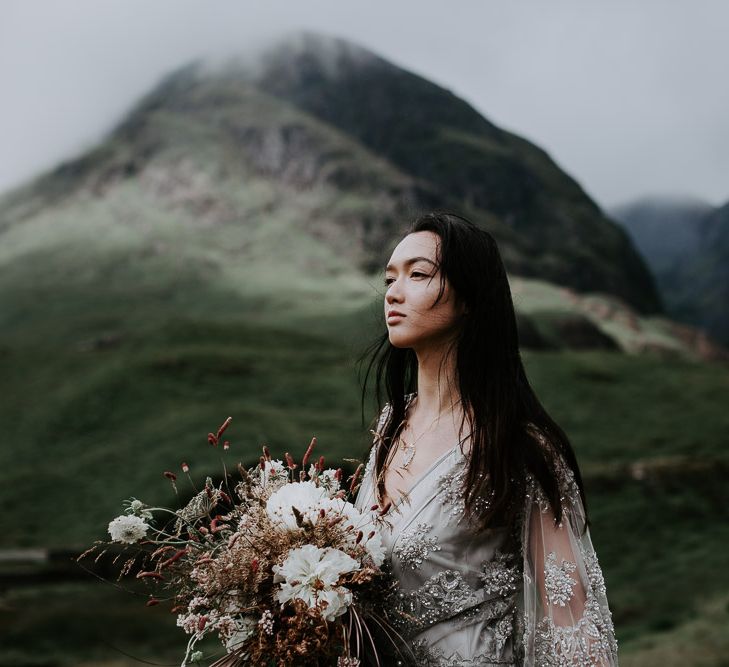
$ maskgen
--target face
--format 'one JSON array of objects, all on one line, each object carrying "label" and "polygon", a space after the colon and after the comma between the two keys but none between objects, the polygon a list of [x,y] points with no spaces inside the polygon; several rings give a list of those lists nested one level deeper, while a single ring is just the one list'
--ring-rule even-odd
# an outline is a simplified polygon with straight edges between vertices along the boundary
[{"label": "face", "polygon": [[386,289],[384,307],[390,342],[396,347],[419,349],[440,345],[449,340],[455,332],[462,310],[456,303],[455,294],[446,279],[443,297],[435,304],[439,292],[441,274],[437,265],[438,235],[432,232],[425,231],[408,234],[397,246],[392,253],[385,272]]}]

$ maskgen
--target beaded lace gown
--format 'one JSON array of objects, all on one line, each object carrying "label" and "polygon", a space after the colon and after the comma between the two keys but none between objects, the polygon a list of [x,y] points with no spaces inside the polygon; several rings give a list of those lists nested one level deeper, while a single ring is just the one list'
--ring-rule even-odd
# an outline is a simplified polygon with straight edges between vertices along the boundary
[{"label": "beaded lace gown", "polygon": [[[569,665],[610,667],[618,665],[617,646],[603,576],[585,523],[584,510],[571,469],[561,460],[558,469],[564,506],[561,524],[557,528],[550,506],[540,484],[529,473],[519,530],[510,536],[506,528],[497,528],[476,536],[468,527],[459,485],[466,471],[466,459],[458,444],[435,461],[408,492],[408,500],[396,502],[384,517],[383,538],[391,568],[401,587],[397,605],[409,620],[401,629],[421,666],[444,667],[507,665]],[[376,437],[368,459],[355,505],[366,513],[377,501],[373,481],[375,451],[380,439]],[[389,415],[389,403],[380,415],[375,434],[380,435]],[[415,394],[407,396],[408,406]]]}]

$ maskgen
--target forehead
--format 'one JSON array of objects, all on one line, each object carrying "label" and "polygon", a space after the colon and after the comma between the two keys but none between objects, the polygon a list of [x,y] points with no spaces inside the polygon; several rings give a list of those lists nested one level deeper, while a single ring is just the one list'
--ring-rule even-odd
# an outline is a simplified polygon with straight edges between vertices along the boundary
[{"label": "forehead", "polygon": [[413,258],[420,257],[428,259],[434,263],[437,261],[437,257],[439,238],[435,233],[428,231],[410,233],[400,241],[393,251],[387,266],[392,267],[398,266]]}]

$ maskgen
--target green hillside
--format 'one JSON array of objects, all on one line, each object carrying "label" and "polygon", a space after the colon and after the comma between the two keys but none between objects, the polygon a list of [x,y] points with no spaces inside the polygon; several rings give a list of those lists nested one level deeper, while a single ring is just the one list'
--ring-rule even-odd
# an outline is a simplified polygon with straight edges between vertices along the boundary
[{"label": "green hillside", "polygon": [[[14,399],[0,408],[8,447],[2,448],[2,515],[20,517],[19,492],[22,496],[22,520],[6,521],[3,529],[8,545],[79,547],[103,536],[108,520],[119,513],[122,500],[131,496],[172,505],[176,499],[162,473],[187,460],[197,481],[221,471],[221,452],[208,445],[204,436],[230,414],[231,450],[222,457],[228,464],[256,458],[260,444],[268,443],[275,452],[301,453],[312,434],[318,437],[320,451],[333,461],[361,453],[369,441],[360,422],[352,345],[345,341],[249,324],[241,319],[155,321],[151,310],[146,331],[120,330],[117,342],[95,347],[65,343],[3,344],[2,393]],[[712,623],[719,611],[703,611],[729,589],[722,551],[728,537],[726,476],[729,465],[724,449],[729,422],[721,400],[729,388],[726,373],[707,365],[598,352],[524,353],[527,369],[539,396],[570,436],[585,474],[593,537],[605,575],[622,651],[682,635],[684,624]],[[145,609],[140,599],[90,580],[87,584],[71,583],[11,589],[5,596],[3,619],[10,641],[0,659],[3,664],[48,664],[52,656],[71,666],[81,657],[109,660],[120,657],[104,641],[146,659],[174,658],[180,640],[172,617]],[[52,638],[59,628],[75,639],[76,653],[61,653],[52,639],[33,644],[36,633]],[[83,610],[79,616],[100,632],[104,642],[64,619],[67,604]],[[21,646],[34,646],[33,651],[17,653]]]}]

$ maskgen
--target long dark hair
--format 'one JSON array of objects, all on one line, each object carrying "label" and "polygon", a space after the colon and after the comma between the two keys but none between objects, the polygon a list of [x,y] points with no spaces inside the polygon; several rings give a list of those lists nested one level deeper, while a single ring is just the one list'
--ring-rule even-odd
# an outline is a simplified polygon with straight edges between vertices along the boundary
[{"label": "long dark hair", "polygon": [[[562,510],[556,460],[559,454],[572,470],[581,494],[586,517],[587,506],[581,474],[569,439],[540,403],[528,381],[520,356],[516,318],[507,276],[496,242],[489,233],[462,217],[451,213],[432,212],[418,217],[405,234],[430,230],[439,237],[437,261],[440,272],[440,290],[435,304],[443,297],[447,279],[456,296],[467,308],[454,341],[456,377],[464,414],[472,440],[470,457],[463,489],[467,513],[479,530],[501,525],[514,526],[524,497],[526,472],[531,472],[540,483],[550,503],[557,523],[561,522]],[[390,415],[380,433],[383,445],[378,448],[373,472],[380,492],[384,491],[383,468],[405,417],[407,395],[417,391],[417,358],[412,348],[398,348],[392,345],[386,329],[364,352],[358,362],[368,362],[362,388],[362,410],[363,418],[368,379],[374,367],[376,372],[375,399],[383,407],[383,391],[390,408]]]}]

